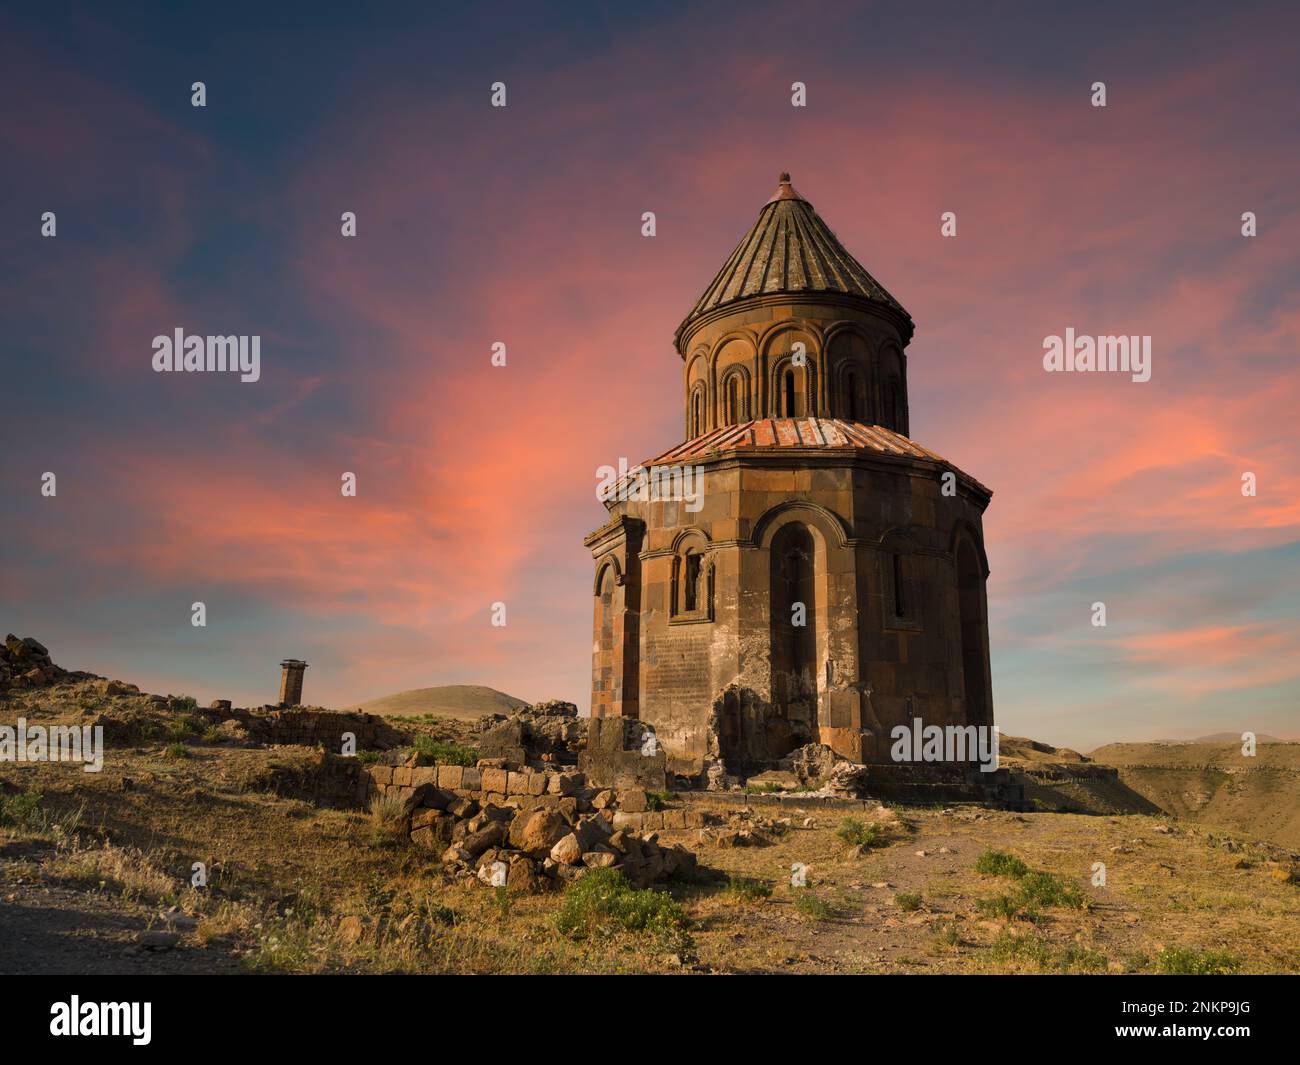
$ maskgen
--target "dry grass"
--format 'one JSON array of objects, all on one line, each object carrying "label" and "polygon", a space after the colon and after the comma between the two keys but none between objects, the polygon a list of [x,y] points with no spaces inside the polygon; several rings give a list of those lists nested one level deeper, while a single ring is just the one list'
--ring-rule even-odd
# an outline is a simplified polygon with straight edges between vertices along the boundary
[{"label": "dry grass", "polygon": [[107,893],[132,901],[142,901],[154,904],[175,901],[182,891],[183,883],[161,871],[146,853],[136,848],[109,845],[90,847],[77,843],[67,851],[63,852],[46,864],[45,873],[51,880],[67,882],[87,890]]},{"label": "dry grass", "polygon": [[[672,887],[694,953],[625,928],[609,928],[576,940],[555,927],[561,895],[500,898],[480,885],[446,882],[436,856],[403,844],[394,803],[360,810],[321,809],[305,798],[320,757],[306,749],[190,745],[190,758],[169,759],[166,720],[159,716],[156,735],[111,744],[103,774],[86,774],[65,765],[0,766],[5,796],[39,791],[0,830],[6,840],[43,839],[43,849],[0,857],[5,892],[42,892],[42,884],[63,884],[105,900],[180,906],[200,918],[194,940],[203,951],[258,971],[509,973],[682,971],[838,973],[1081,972],[1300,972],[1300,887],[1275,875],[1286,857],[1264,846],[1232,843],[1190,824],[1154,818],[872,808],[780,807],[790,825],[763,834],[770,845],[726,850],[701,843],[696,832],[663,832],[663,842],[691,845],[718,880]],[[60,708],[27,697],[19,704],[0,702],[0,719],[75,720],[95,711],[70,699]],[[1025,863],[1021,876],[976,871],[976,862],[990,848]],[[995,919],[979,912],[980,901],[1024,890],[1027,904]],[[209,888],[195,892],[187,883],[195,860],[210,869]],[[811,892],[790,888],[793,864],[805,866]],[[1097,862],[1105,863],[1106,886],[1093,886],[1090,873]],[[846,817],[859,822],[846,833],[863,841],[852,845],[837,833]],[[755,814],[778,809],[754,798]]]}]

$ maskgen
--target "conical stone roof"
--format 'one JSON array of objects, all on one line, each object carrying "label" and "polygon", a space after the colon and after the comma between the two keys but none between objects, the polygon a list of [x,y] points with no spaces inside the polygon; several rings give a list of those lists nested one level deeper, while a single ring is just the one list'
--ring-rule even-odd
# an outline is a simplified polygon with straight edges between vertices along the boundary
[{"label": "conical stone roof", "polygon": [[838,293],[858,297],[888,308],[910,322],[910,317],[894,297],[847,251],[809,203],[792,186],[789,173],[781,173],[777,190],[764,206],[750,231],[746,234],[676,332],[678,341],[695,320],[717,309],[752,297],[789,293]]}]

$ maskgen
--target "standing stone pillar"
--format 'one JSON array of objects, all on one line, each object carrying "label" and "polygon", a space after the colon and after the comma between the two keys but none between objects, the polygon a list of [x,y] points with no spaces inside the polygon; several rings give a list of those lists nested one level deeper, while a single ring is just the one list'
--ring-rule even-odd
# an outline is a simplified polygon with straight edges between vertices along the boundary
[{"label": "standing stone pillar", "polygon": [[304,672],[308,665],[305,661],[294,659],[286,659],[281,662],[282,672],[279,703],[284,707],[301,706]]}]

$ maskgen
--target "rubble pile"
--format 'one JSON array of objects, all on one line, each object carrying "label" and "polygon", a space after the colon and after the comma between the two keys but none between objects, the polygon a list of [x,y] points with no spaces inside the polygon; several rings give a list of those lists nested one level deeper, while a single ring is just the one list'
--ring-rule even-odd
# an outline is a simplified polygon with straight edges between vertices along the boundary
[{"label": "rubble pile", "polygon": [[0,648],[0,690],[10,689],[41,688],[57,683],[70,683],[91,679],[101,679],[90,673],[67,671],[54,664],[46,647],[33,637],[18,637],[11,633],[6,636],[4,644]]},{"label": "rubble pile", "polygon": [[521,708],[508,716],[499,714],[488,715],[480,719],[475,727],[474,745],[487,757],[505,758],[510,761],[564,765],[576,764],[579,751],[586,743],[588,720],[579,717],[576,705],[558,699]]},{"label": "rubble pile", "polygon": [[[589,787],[583,774],[570,771],[533,771],[525,767],[507,768],[500,759],[486,759],[474,767],[443,765],[371,766],[372,794],[400,804],[401,829],[415,845],[440,855],[447,876],[530,893],[560,886],[594,868],[617,868],[639,887],[674,876],[693,876],[696,866],[695,854],[683,846],[660,843],[658,833],[639,827],[648,801],[644,790]],[[676,811],[681,829],[704,825],[706,816],[696,811]]]}]

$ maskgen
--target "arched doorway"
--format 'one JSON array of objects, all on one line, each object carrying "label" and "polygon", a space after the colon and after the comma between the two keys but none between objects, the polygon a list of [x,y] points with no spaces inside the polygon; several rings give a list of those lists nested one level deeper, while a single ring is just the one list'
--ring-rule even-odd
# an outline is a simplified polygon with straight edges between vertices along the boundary
[{"label": "arched doorway", "polygon": [[817,703],[817,660],[815,546],[809,528],[797,522],[791,522],[780,529],[773,538],[770,550],[771,582],[771,638],[772,704],[776,712],[769,740],[772,756],[776,758],[818,738]]},{"label": "arched doorway", "polygon": [[613,703],[614,627],[614,595],[615,583],[613,566],[606,565],[600,578],[595,603],[596,652],[593,657],[593,692],[591,716],[601,718],[606,717]]},{"label": "arched doorway", "polygon": [[957,548],[957,575],[962,665],[967,714],[966,724],[981,726],[991,724],[988,700],[988,688],[985,663],[987,645],[983,596],[983,574],[977,553],[969,540],[962,539]]}]

